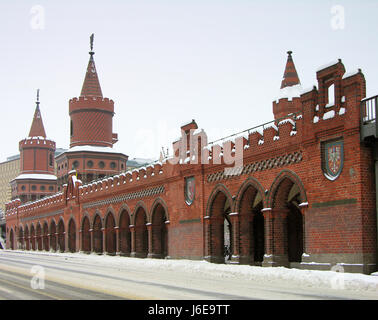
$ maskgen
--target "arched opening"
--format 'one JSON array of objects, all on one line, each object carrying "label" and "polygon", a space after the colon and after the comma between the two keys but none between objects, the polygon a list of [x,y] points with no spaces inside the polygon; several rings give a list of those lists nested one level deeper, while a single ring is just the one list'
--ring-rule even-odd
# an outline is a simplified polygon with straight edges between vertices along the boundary
[{"label": "arched opening", "polygon": [[57,251],[57,246],[56,229],[56,225],[54,220],[52,220],[50,227],[50,246],[53,251]]},{"label": "arched opening", "polygon": [[98,215],[96,215],[96,216],[93,223],[93,240],[94,252],[98,253],[102,253],[103,251],[103,239],[102,224],[101,217]]},{"label": "arched opening", "polygon": [[221,263],[229,262],[231,258],[231,254],[233,251],[233,242],[232,225],[228,215],[231,211],[231,201],[227,195],[222,191],[218,191],[212,201],[209,210],[210,219],[209,223],[208,234],[207,236],[209,240],[209,258],[210,262]]},{"label": "arched opening", "polygon": [[36,250],[36,244],[35,229],[33,223],[31,226],[30,236],[31,240],[31,248],[32,250]]},{"label": "arched opening", "polygon": [[25,244],[25,248],[26,250],[30,250],[30,244],[29,233],[29,229],[27,225],[26,224],[24,234]]},{"label": "arched opening", "polygon": [[105,223],[105,243],[106,247],[105,250],[107,254],[114,255],[116,252],[116,238],[115,225],[115,221],[114,217],[112,213],[109,213],[106,218]]},{"label": "arched opening", "polygon": [[86,253],[90,253],[91,251],[91,245],[90,226],[90,222],[88,217],[84,217],[82,224],[82,250]]},{"label": "arched opening", "polygon": [[76,225],[74,221],[74,219],[70,219],[68,227],[68,250],[73,253],[74,252],[76,252]]},{"label": "arched opening", "polygon": [[[290,179],[291,178],[285,177],[280,183],[275,194],[273,211],[275,215],[283,213],[282,217],[284,217],[281,222],[279,218],[275,218],[282,226],[281,230],[282,230],[283,237],[281,236],[282,241],[276,241],[276,246],[281,250],[281,254],[287,255],[288,263],[301,262],[303,251],[303,242],[304,238],[303,229],[303,219],[299,205],[302,201],[299,186]],[[279,229],[280,225],[278,225]]]},{"label": "arched opening", "polygon": [[123,210],[121,213],[119,223],[119,246],[120,254],[129,256],[131,252],[131,240],[130,223],[130,219],[129,214],[127,210]]},{"label": "arched opening", "polygon": [[24,234],[23,229],[21,226],[19,229],[19,236],[18,234],[19,242],[19,249],[23,250],[25,249],[24,242]]},{"label": "arched opening", "polygon": [[48,230],[48,225],[46,221],[43,226],[43,244],[44,250],[49,251],[50,249],[49,245]]},{"label": "arched opening", "polygon": [[10,249],[12,250],[16,249],[14,247],[14,233],[12,228],[10,231],[9,242],[10,240]]},{"label": "arched opening", "polygon": [[152,213],[152,251],[153,257],[160,258],[165,258],[168,254],[168,236],[166,223],[167,219],[165,208],[160,204],[157,204]]},{"label": "arched opening", "polygon": [[264,240],[264,218],[261,211],[263,208],[263,200],[262,195],[254,185],[249,184],[244,190],[241,195],[238,209],[239,213],[240,237],[240,263],[243,263],[257,265],[261,265],[263,260],[265,251]]},{"label": "arched opening", "polygon": [[58,247],[57,249],[61,252],[65,252],[65,229],[63,220],[61,219],[58,223],[57,231],[58,235]]},{"label": "arched opening", "polygon": [[37,241],[37,250],[41,251],[42,249],[42,229],[40,223],[38,223],[36,231]]},{"label": "arched opening", "polygon": [[141,207],[140,206],[135,215],[135,256],[138,257],[143,257],[141,258],[147,257],[148,251],[148,232],[146,224],[147,223],[147,219],[145,210]]}]

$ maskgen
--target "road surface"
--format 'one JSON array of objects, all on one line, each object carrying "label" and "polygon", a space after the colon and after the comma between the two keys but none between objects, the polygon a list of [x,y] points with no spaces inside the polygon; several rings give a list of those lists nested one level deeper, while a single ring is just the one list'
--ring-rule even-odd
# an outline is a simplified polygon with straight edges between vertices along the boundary
[{"label": "road surface", "polygon": [[128,299],[135,300],[147,299],[180,300],[230,300],[263,299],[293,300],[298,299],[322,300],[339,299],[378,299],[378,292],[359,292],[321,288],[308,287],[274,281],[265,282],[261,281],[253,281],[244,277],[233,278],[214,276],[208,274],[188,272],[184,270],[167,270],[154,268],[148,265],[138,266],[128,262],[138,258],[111,257],[118,259],[124,259],[121,264],[114,264],[106,263],[106,255],[103,261],[97,257],[93,260],[93,255],[76,254],[54,254],[35,252],[25,252],[5,250],[0,250],[0,299],[43,300],[57,299],[82,300]]}]

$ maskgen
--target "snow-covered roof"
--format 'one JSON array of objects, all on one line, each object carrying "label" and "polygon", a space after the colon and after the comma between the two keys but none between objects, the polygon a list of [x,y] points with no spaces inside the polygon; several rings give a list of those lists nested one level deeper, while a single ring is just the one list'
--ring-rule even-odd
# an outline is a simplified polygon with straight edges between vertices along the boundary
[{"label": "snow-covered roof", "polygon": [[57,178],[55,175],[49,174],[35,174],[31,173],[29,174],[21,174],[14,179],[14,180],[29,179],[46,180],[57,180]]},{"label": "snow-covered roof", "polygon": [[280,89],[279,93],[276,99],[277,104],[280,99],[282,99],[287,98],[290,102],[293,98],[297,97],[301,97],[300,96],[302,93],[302,86],[299,84],[291,86],[290,86]]},{"label": "snow-covered roof", "polygon": [[317,73],[318,72],[322,70],[330,67],[337,64],[338,63],[342,61],[339,59],[336,60],[334,60],[321,66],[317,69]]},{"label": "snow-covered roof", "polygon": [[361,69],[356,69],[358,70],[354,70],[344,74],[344,77],[343,75],[342,79],[346,79],[347,78],[355,75],[361,72]]},{"label": "snow-covered roof", "polygon": [[84,151],[91,152],[96,152],[115,153],[122,153],[113,148],[109,147],[94,146],[88,145],[85,145],[81,146],[75,146],[71,148],[64,152],[80,152]]}]

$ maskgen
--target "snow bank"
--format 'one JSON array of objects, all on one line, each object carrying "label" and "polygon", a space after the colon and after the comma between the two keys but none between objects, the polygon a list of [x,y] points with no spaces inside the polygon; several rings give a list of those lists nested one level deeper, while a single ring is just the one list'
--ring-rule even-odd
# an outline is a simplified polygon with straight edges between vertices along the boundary
[{"label": "snow bank", "polygon": [[10,252],[17,252],[27,254],[54,255],[76,259],[82,259],[97,265],[111,266],[119,269],[131,267],[141,270],[144,268],[157,271],[161,270],[177,272],[185,272],[195,274],[200,274],[221,279],[224,278],[231,278],[258,281],[266,283],[278,281],[285,282],[292,285],[321,288],[334,288],[333,285],[337,282],[343,281],[343,286],[345,290],[377,292],[378,298],[378,277],[373,275],[366,275],[354,273],[343,273],[332,271],[304,270],[294,269],[290,269],[283,267],[262,267],[243,265],[221,264],[215,264],[204,261],[182,260],[164,259],[166,260],[154,259],[146,259],[104,255],[76,253],[29,252],[16,250]]}]

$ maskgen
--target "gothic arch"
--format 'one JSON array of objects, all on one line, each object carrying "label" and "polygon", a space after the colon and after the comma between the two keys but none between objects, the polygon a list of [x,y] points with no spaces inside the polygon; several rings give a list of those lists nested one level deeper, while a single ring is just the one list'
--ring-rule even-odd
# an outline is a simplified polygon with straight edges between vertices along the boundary
[{"label": "gothic arch", "polygon": [[271,220],[274,224],[273,240],[277,253],[284,257],[289,263],[296,262],[301,262],[302,255],[304,251],[304,241],[305,219],[300,204],[307,202],[307,198],[304,186],[299,177],[293,172],[289,170],[282,170],[272,184],[267,206],[272,209],[274,220]]},{"label": "gothic arch", "polygon": [[68,250],[71,252],[76,252],[76,236],[77,238],[76,225],[75,219],[72,215],[69,220],[67,225],[68,237]]},{"label": "gothic arch", "polygon": [[135,246],[134,248],[135,252],[132,254],[136,257],[143,257],[141,258],[147,257],[148,251],[148,232],[147,228],[148,218],[148,212],[145,205],[143,201],[139,201],[136,205],[132,218],[133,219],[131,223],[134,227]]},{"label": "gothic arch", "polygon": [[149,253],[149,257],[160,258],[165,258],[168,254],[168,234],[167,221],[169,221],[169,217],[167,209],[167,205],[163,199],[159,197],[154,202],[151,208],[150,216],[151,226],[151,234],[150,232],[151,240],[151,248],[152,252]]},{"label": "gothic arch", "polygon": [[160,205],[164,208],[166,221],[169,221],[169,218],[168,207],[165,201],[160,197],[158,197],[153,203],[151,207],[149,222],[150,221],[152,222],[153,219],[153,215],[155,210],[158,205]]},{"label": "gothic arch", "polygon": [[205,258],[211,262],[223,263],[231,257],[227,252],[232,252],[233,248],[232,249],[233,243],[232,226],[228,214],[234,211],[234,202],[231,194],[227,188],[222,184],[218,184],[214,188],[208,200],[206,209],[205,242]]},{"label": "gothic arch", "polygon": [[109,207],[107,212],[104,218],[105,238],[105,252],[112,255],[116,253],[116,233],[115,228],[117,225],[115,214],[113,208]]},{"label": "gothic arch", "polygon": [[121,220],[121,216],[123,212],[127,212],[127,213],[129,217],[130,222],[131,220],[132,213],[131,211],[127,204],[123,204],[120,208],[118,212],[117,219],[117,225],[120,226]]},{"label": "gothic arch", "polygon": [[115,226],[118,226],[117,222],[118,222],[117,216],[113,208],[111,207],[109,207],[106,212],[106,213],[104,217],[104,222],[106,222],[108,218],[109,215],[112,215],[115,223]]},{"label": "gothic arch", "polygon": [[49,228],[47,220],[44,220],[42,229],[43,249],[47,251],[51,250],[50,249],[49,242],[49,238],[48,236],[49,232]]},{"label": "gothic arch", "polygon": [[244,181],[238,191],[235,203],[235,211],[238,216],[232,216],[231,220],[233,227],[233,233],[236,234],[234,246],[233,256],[239,256],[239,263],[248,264],[256,264],[261,265],[265,251],[264,240],[264,218],[261,211],[264,207],[265,195],[265,191],[261,184],[254,177],[250,177]]},{"label": "gothic arch", "polygon": [[149,218],[147,207],[143,201],[141,200],[136,203],[136,204],[133,212],[131,216],[131,224],[134,225],[135,225],[135,220],[136,214],[141,207],[144,211],[145,212],[147,221],[145,222],[151,222],[148,220]]},{"label": "gothic arch", "polygon": [[235,207],[236,211],[238,211],[240,207],[240,205],[241,199],[245,191],[251,186],[257,190],[261,195],[264,203],[265,203],[265,190],[258,180],[253,177],[248,177],[242,184],[239,188],[236,198],[235,203]]},{"label": "gothic arch", "polygon": [[266,207],[269,208],[274,208],[276,203],[275,202],[275,198],[277,194],[277,192],[281,184],[285,179],[289,179],[292,183],[298,186],[300,194],[301,200],[303,202],[307,202],[307,197],[304,186],[300,178],[293,171],[286,169],[280,172],[274,180],[269,191],[268,196],[266,200]]},{"label": "gothic arch", "polygon": [[230,192],[225,185],[221,184],[217,184],[213,189],[213,190],[210,195],[207,203],[206,214],[206,216],[211,216],[211,210],[212,203],[215,199],[219,192],[223,193],[228,201],[229,201],[231,211],[234,209],[233,198]]},{"label": "gothic arch", "polygon": [[54,218],[50,220],[49,230],[50,236],[50,247],[53,251],[57,251],[57,234],[56,236],[57,230],[57,225],[55,220]]},{"label": "gothic arch", "polygon": [[97,216],[98,216],[101,222],[101,224],[102,226],[104,221],[103,219],[101,211],[98,209],[96,209],[95,213],[94,213],[90,222],[91,222],[91,226],[92,230],[94,227],[94,223]]},{"label": "gothic arch", "polygon": [[82,217],[80,226],[81,234],[81,250],[85,253],[90,253],[92,249],[91,246],[91,237],[90,232],[91,226],[90,217],[88,213],[89,212],[85,212]]},{"label": "gothic arch", "polygon": [[104,226],[104,223],[99,211],[97,209],[96,212],[93,216],[92,226],[93,238],[93,251],[99,254],[103,252],[103,232],[102,230]]},{"label": "gothic arch", "polygon": [[118,215],[118,221],[117,223],[119,227],[119,250],[121,255],[125,256],[129,256],[131,252],[131,233],[130,229],[131,219],[131,212],[129,208],[126,204],[123,204],[120,209]]}]

